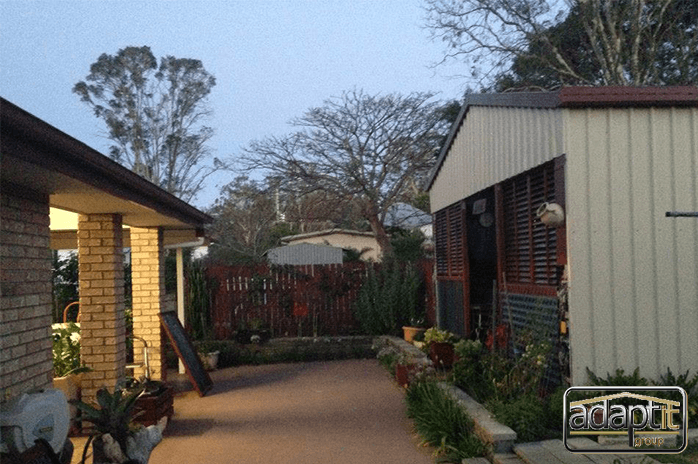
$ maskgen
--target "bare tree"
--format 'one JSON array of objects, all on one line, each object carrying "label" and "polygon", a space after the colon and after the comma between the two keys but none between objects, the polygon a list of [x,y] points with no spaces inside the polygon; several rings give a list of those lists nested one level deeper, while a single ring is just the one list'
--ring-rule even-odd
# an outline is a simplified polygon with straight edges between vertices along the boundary
[{"label": "bare tree", "polygon": [[[695,83],[698,75],[698,13],[692,0],[425,0],[428,27],[434,38],[445,42],[448,50],[444,59],[454,58],[463,60],[471,66],[471,74],[484,82],[504,73],[516,60],[528,60],[536,66],[550,68],[556,75],[556,84],[599,85],[651,85]],[[587,46],[585,50],[569,49],[571,44]],[[571,35],[578,38],[574,41],[565,40]],[[566,22],[573,27],[559,27]]]},{"label": "bare tree", "polygon": [[429,102],[433,95],[426,93],[416,93],[405,96],[394,94],[372,96],[360,91],[352,91],[326,101],[323,106],[311,109],[291,124],[299,130],[285,137],[272,137],[251,143],[242,155],[242,163],[247,170],[262,169],[271,175],[286,179],[286,186],[298,194],[320,191],[327,192],[335,198],[353,200],[359,204],[362,215],[370,225],[384,254],[392,254],[391,245],[383,223],[388,208],[408,193],[411,180],[423,178],[434,163],[439,141],[447,128],[437,109],[439,103]]},{"label": "bare tree", "polygon": [[278,245],[278,237],[289,234],[282,226],[277,232],[275,228],[283,211],[279,211],[275,200],[274,189],[262,182],[252,180],[245,176],[239,176],[224,188],[221,196],[215,203],[209,212],[214,218],[214,222],[208,231],[214,242],[210,248],[210,255],[212,259],[231,263],[261,262],[264,258],[264,254],[269,248]]},{"label": "bare tree", "polygon": [[215,84],[215,78],[204,69],[200,60],[180,59],[170,56],[162,58],[159,65],[149,47],[125,47],[115,55],[102,54],[91,66],[89,75],[72,89],[107,125],[109,138],[113,143],[110,152],[111,157],[166,190],[187,201],[191,200],[202,187],[202,183],[210,169],[204,163],[211,153],[206,144],[213,135],[213,130],[202,123],[212,114],[207,102],[208,95]]}]

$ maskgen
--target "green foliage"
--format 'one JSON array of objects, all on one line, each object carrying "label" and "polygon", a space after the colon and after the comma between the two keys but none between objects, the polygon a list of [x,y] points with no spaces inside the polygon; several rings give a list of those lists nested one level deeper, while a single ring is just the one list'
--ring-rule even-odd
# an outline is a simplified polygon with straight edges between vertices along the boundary
[{"label": "green foliage", "polygon": [[80,327],[76,324],[71,322],[64,325],[62,324],[54,326],[52,338],[53,338],[52,348],[54,377],[63,377],[73,373],[78,373],[85,372],[89,370],[86,366],[80,364]]},{"label": "green foliage", "polygon": [[[522,395],[539,393],[552,350],[549,342],[543,341],[532,341],[524,344],[523,352],[518,356],[509,359],[504,352],[478,350],[475,343],[461,347],[458,361],[454,364],[454,381],[459,387],[468,392],[480,402],[486,402],[493,399],[505,402],[511,401]],[[521,340],[529,338],[522,334]]]},{"label": "green foliage", "polygon": [[412,230],[397,229],[392,231],[390,239],[393,250],[393,257],[399,261],[408,262],[414,262],[425,257],[425,254],[422,245],[425,239],[424,235],[420,230],[416,229]]},{"label": "green foliage", "polygon": [[343,263],[353,262],[357,262],[361,261],[362,257],[366,252],[370,251],[370,248],[365,248],[361,250],[358,250],[354,248],[343,248]]},{"label": "green foliage", "polygon": [[491,400],[486,405],[488,410],[494,414],[498,422],[505,424],[517,432],[517,440],[521,442],[527,442],[536,441],[556,435],[556,432],[551,432],[547,426],[545,405],[543,400],[534,394],[529,393],[505,402],[500,400]]},{"label": "green foliage", "polygon": [[414,420],[415,427],[425,443],[437,447],[437,453],[449,460],[449,462],[459,462],[464,459],[476,456],[484,456],[485,448],[473,432],[473,422],[456,402],[434,382],[412,382],[406,393],[407,415]]},{"label": "green foliage", "polygon": [[401,327],[408,324],[410,320],[418,316],[418,290],[420,283],[419,276],[412,266],[402,265],[391,261],[383,264],[377,273],[372,265],[367,266],[367,275],[354,305],[354,312],[363,332],[370,335],[397,335],[401,333]]},{"label": "green foliage", "polygon": [[[78,275],[78,258],[77,253],[72,252],[64,257],[60,257],[58,251],[52,251],[52,267],[53,315],[53,322],[63,322],[63,312],[65,307],[69,304],[78,300],[78,284],[79,280]],[[78,309],[77,304],[74,308],[74,313],[71,313],[69,319],[74,320],[73,314],[77,314]]]},{"label": "green foliage", "polygon": [[424,342],[427,346],[432,343],[455,343],[458,337],[454,334],[445,330],[442,330],[436,327],[431,327],[425,331],[424,336]]},{"label": "green foliage", "polygon": [[587,373],[590,385],[597,386],[649,386],[649,381],[640,375],[638,367],[630,375],[626,374],[623,369],[617,369],[613,375],[608,372],[605,379],[602,378],[596,375],[587,367]]},{"label": "green foliage", "polygon": [[[625,374],[624,369],[617,369],[614,374],[607,373],[606,378],[602,378],[593,373],[588,367],[587,373],[590,384],[596,386],[647,386],[651,385],[662,386],[677,386],[683,388],[687,394],[687,409],[689,426],[694,427],[698,426],[698,373],[691,378],[689,370],[682,374],[676,377],[668,367],[666,374],[660,375],[658,380],[651,381],[641,376],[639,368],[635,369],[632,374]],[[670,394],[668,392],[664,395],[669,399],[680,400],[680,395]],[[627,400],[620,400],[621,405]],[[629,399],[627,404],[631,404]]]},{"label": "green foliage", "polygon": [[[370,341],[362,339],[328,338],[321,337],[313,340],[301,339],[294,339],[272,340],[263,345],[242,345],[230,340],[214,340],[198,341],[194,343],[198,351],[219,351],[218,367],[223,368],[242,365],[257,365],[287,362],[304,362],[349,359],[366,359],[375,357],[375,352],[371,350]],[[176,367],[177,358],[168,359],[168,366]]]},{"label": "green foliage", "polygon": [[[667,373],[659,378],[655,385],[670,386],[677,386],[682,388],[686,391],[687,397],[687,407],[689,427],[698,427],[698,373],[691,378],[689,369],[683,374],[676,376],[671,372],[670,368],[667,368]],[[680,401],[679,395],[675,395],[669,399]]]},{"label": "green foliage", "polygon": [[83,420],[92,423],[99,434],[110,434],[120,445],[122,450],[126,451],[126,440],[131,430],[131,422],[133,418],[133,414],[137,399],[143,391],[139,388],[132,391],[126,390],[117,386],[111,394],[105,387],[98,390],[96,395],[97,405],[91,405],[81,401],[77,401],[71,402],[82,412],[81,419]]},{"label": "green foliage", "polygon": [[212,298],[215,283],[206,276],[205,267],[200,261],[193,261],[189,267],[188,272],[188,293],[187,304],[185,315],[187,326],[193,339],[199,340],[207,338],[211,335],[210,330],[212,326],[211,320]]}]

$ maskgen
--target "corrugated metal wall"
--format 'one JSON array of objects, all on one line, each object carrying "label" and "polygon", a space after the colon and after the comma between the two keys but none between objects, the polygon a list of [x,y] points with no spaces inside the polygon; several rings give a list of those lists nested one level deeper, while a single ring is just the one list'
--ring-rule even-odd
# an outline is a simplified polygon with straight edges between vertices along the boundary
[{"label": "corrugated metal wall", "polygon": [[643,377],[656,378],[670,367],[675,374],[698,371],[698,218],[665,218],[666,211],[698,211],[698,111],[694,108],[656,108],[652,109],[602,109],[564,110],[564,150],[566,154],[568,253],[571,274],[569,294],[573,383],[582,384],[586,381],[586,367],[603,376],[621,366],[628,373],[639,365]]},{"label": "corrugated metal wall", "polygon": [[506,108],[494,107],[471,107],[430,191],[431,211],[437,211],[457,201],[522,172],[546,162],[563,153],[562,148],[562,126],[561,111],[557,109]]}]

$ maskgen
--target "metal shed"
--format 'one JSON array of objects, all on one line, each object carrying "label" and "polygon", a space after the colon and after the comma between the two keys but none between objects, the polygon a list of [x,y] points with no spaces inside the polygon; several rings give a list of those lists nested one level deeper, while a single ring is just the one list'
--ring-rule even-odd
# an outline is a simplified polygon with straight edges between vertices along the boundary
[{"label": "metal shed", "polygon": [[268,251],[267,256],[270,263],[281,265],[314,265],[341,264],[343,261],[343,251],[341,248],[329,246],[306,243],[294,244],[275,248]]},{"label": "metal shed", "polygon": [[[428,184],[435,226],[439,314],[442,324],[468,336],[492,309],[492,302],[498,303],[499,319],[508,320],[511,310],[514,326],[533,314],[557,333],[560,321],[568,329],[572,384],[585,384],[587,367],[601,376],[620,367],[629,372],[639,366],[643,377],[656,378],[669,368],[675,373],[698,370],[698,219],[691,217],[666,217],[667,211],[698,211],[698,90],[697,86],[665,88],[565,88],[556,92],[468,96]],[[537,219],[535,212],[544,201],[561,204],[567,219],[560,228],[547,228]],[[492,281],[497,283],[496,299],[492,299]]]}]

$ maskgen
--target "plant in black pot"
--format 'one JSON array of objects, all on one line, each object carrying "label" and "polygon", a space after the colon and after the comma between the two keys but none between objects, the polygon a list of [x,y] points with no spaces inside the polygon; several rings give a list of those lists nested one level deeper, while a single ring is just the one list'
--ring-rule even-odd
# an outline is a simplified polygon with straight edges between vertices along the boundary
[{"label": "plant in black pot", "polygon": [[148,427],[133,424],[133,418],[137,400],[143,394],[143,389],[139,388],[131,391],[117,386],[111,394],[106,388],[99,389],[96,396],[97,404],[93,405],[81,401],[75,402],[76,407],[82,412],[82,420],[91,423],[94,429],[93,433],[87,441],[83,455],[83,463],[91,441],[93,445],[93,463],[131,463],[146,464],[153,449],[162,439],[162,435],[167,419],[163,419],[159,424]]},{"label": "plant in black pot", "polygon": [[262,319],[254,318],[247,321],[242,321],[239,326],[238,330],[236,331],[235,338],[238,343],[243,344],[255,343],[259,344],[264,343],[271,338],[271,331],[268,325]]}]

